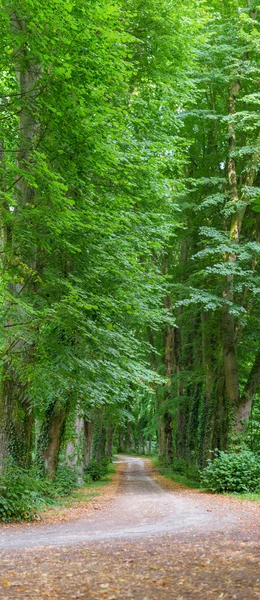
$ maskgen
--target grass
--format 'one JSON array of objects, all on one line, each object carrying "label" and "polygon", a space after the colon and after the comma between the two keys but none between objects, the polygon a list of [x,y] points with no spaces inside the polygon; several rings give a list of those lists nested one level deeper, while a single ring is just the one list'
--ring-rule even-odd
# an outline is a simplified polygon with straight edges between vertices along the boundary
[{"label": "grass", "polygon": [[[159,457],[153,457],[152,461],[155,467],[159,469],[159,473],[168,479],[185,486],[194,489],[200,489],[201,491],[213,493],[211,491],[203,487],[198,480],[199,479],[194,478],[192,468],[187,467],[187,473],[182,474],[175,472],[172,466],[165,466],[161,465]],[[230,493],[227,492],[220,495],[235,497],[242,501],[249,501],[260,502],[260,492],[256,492]]]},{"label": "grass", "polygon": [[175,482],[185,486],[188,487],[195,489],[202,489],[200,484],[199,482],[188,477],[188,476],[173,472],[170,468],[160,468],[160,474],[169,479]]},{"label": "grass", "polygon": [[189,487],[193,489],[202,489],[200,482],[187,473],[188,474],[181,474],[174,471],[171,467],[167,467],[159,466],[159,470],[160,474],[169,479],[184,486]]},{"label": "grass", "polygon": [[199,481],[195,476],[193,468],[189,467],[185,467],[186,472],[182,473],[175,471],[172,465],[168,465],[164,466],[161,462],[159,457],[154,455],[150,457],[153,463],[154,467],[158,469],[159,473],[166,478],[187,487],[194,489],[202,489],[201,485]]},{"label": "grass", "polygon": [[228,493],[224,495],[226,495],[235,497],[242,501],[246,501],[247,500],[256,502],[260,502],[260,492],[245,492],[243,493]]},{"label": "grass", "polygon": [[[213,493],[212,491],[203,487],[198,480],[192,478],[189,473],[185,474],[181,474],[174,472],[170,466],[166,467],[160,466],[159,462],[157,459],[155,466],[157,466],[161,475],[175,482],[190,488],[195,489],[199,489],[202,491],[209,493]],[[235,497],[242,501],[249,501],[260,502],[260,493],[254,492],[235,493],[237,492],[230,493],[226,492],[221,494],[231,497]]]}]

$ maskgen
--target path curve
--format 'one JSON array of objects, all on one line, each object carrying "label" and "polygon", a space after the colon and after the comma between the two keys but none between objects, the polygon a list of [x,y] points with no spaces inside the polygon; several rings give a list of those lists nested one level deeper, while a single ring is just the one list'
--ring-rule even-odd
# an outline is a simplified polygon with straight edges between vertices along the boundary
[{"label": "path curve", "polygon": [[27,524],[0,529],[0,550],[31,548],[46,546],[68,546],[69,544],[94,542],[129,539],[154,535],[178,533],[194,534],[223,533],[238,527],[252,517],[252,512],[245,506],[232,498],[222,498],[223,502],[219,502],[219,497],[198,492],[180,491],[173,492],[163,488],[151,477],[146,468],[146,461],[136,457],[120,457],[126,464],[126,468],[122,474],[118,493],[105,509],[83,518],[63,523],[44,525]]}]

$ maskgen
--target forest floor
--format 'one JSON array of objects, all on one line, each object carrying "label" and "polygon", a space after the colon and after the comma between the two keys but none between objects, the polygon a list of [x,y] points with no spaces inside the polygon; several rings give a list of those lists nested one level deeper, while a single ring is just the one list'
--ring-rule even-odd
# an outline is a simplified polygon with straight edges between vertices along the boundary
[{"label": "forest floor", "polygon": [[166,479],[154,472],[150,461],[134,457],[121,457],[119,467],[120,482],[104,503],[100,502],[95,510],[78,514],[66,521],[0,526],[0,600],[39,600],[102,599],[107,600],[200,599],[232,599],[247,600],[260,599],[260,558],[259,554],[260,514],[260,503],[239,500],[233,497],[216,496],[197,490],[191,490]]}]

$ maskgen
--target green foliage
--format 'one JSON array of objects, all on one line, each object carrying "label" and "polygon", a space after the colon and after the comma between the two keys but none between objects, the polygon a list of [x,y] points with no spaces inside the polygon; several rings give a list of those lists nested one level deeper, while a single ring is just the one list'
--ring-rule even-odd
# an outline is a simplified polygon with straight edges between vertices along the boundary
[{"label": "green foliage", "polygon": [[248,450],[245,450],[238,453],[233,451],[229,453],[221,451],[213,460],[209,460],[208,464],[202,472],[202,483],[204,487],[218,493],[225,492],[234,492],[238,493],[260,491],[260,456]]},{"label": "green foliage", "polygon": [[86,481],[88,481],[88,477],[90,477],[92,481],[97,481],[99,480],[108,473],[110,461],[108,457],[104,457],[101,461],[97,461],[93,459],[90,461],[89,465],[85,468],[84,472],[86,477]]},{"label": "green foliage", "polygon": [[[61,446],[70,440],[78,466],[84,463],[84,432],[75,430],[77,417],[94,421],[93,459],[86,476],[99,478],[104,452],[111,453],[112,437],[116,429],[122,447],[143,452],[158,442],[167,460],[177,454],[172,469],[179,477],[186,477],[196,464],[204,465],[210,449],[225,449],[240,398],[255,397],[260,377],[257,368],[259,330],[259,133],[260,13],[256,3],[214,0],[211,4],[200,0],[124,0],[85,0],[43,3],[38,0],[3,0],[0,18],[0,71],[1,121],[0,174],[1,278],[0,291],[1,313],[0,330],[2,370],[0,411],[4,450],[20,465],[31,465],[35,458],[54,475]],[[251,449],[259,450],[259,407],[256,403],[245,437]],[[56,485],[62,494],[75,485],[74,473],[59,466]],[[227,371],[232,361],[235,380],[230,384]],[[56,451],[52,466],[49,452],[52,442]]]},{"label": "green foliage", "polygon": [[254,400],[249,420],[248,420],[246,432],[246,442],[250,450],[256,453],[260,453],[260,429],[259,425],[260,421],[260,398],[259,394],[256,394]]},{"label": "green foliage", "polygon": [[[168,63],[176,42],[173,33],[178,25],[183,53],[187,23],[179,20],[180,5],[177,11],[166,1],[162,7],[152,0],[144,8],[135,0],[127,7],[124,2],[60,3],[42,6],[37,0],[20,2],[4,2],[2,14],[1,66],[4,103],[4,160],[0,163],[2,190],[1,218],[5,232],[2,259],[4,321],[2,321],[3,354],[6,370],[18,391],[21,387],[26,412],[43,422],[54,404],[73,411],[75,407],[85,413],[91,408],[106,405],[119,407],[139,389],[150,394],[152,384],[159,381],[158,375],[150,368],[144,331],[148,322],[157,329],[171,317],[162,305],[166,282],[160,270],[160,259],[166,242],[173,233],[178,220],[171,194],[171,186],[167,172],[167,147],[177,156],[172,171],[177,173],[182,164],[183,152],[176,137],[178,126],[173,118],[170,133],[166,134],[166,124],[173,114],[166,101],[168,94],[168,74],[162,57],[167,51]],[[33,81],[31,90],[21,89],[27,77],[17,80],[16,75],[22,68]],[[163,47],[158,48],[155,32],[159,24],[163,34]],[[153,21],[153,39],[148,31]],[[179,59],[179,53],[175,52],[175,64]],[[15,26],[16,21],[27,26]],[[22,159],[24,146],[26,159]]]},{"label": "green foliage", "polygon": [[77,472],[67,467],[60,466],[55,481],[39,477],[35,470],[27,471],[14,465],[8,465],[4,473],[0,479],[0,520],[7,522],[15,520],[33,520],[39,511],[46,506],[54,504],[62,497],[69,495],[73,489],[78,488],[78,477]]},{"label": "green foliage", "polygon": [[[0,520],[7,522],[12,520],[25,519],[30,520],[34,517],[36,508],[37,501],[39,498],[37,492],[28,485],[28,478],[22,471],[18,471],[8,470],[4,478],[1,478],[0,497]],[[30,480],[29,484],[33,484]]]},{"label": "green foliage", "polygon": [[56,493],[61,496],[65,496],[71,494],[72,490],[77,488],[79,486],[78,482],[79,478],[77,470],[72,468],[65,465],[60,464],[58,467],[54,483]]},{"label": "green foliage", "polygon": [[160,466],[160,472],[165,476],[179,483],[193,487],[199,487],[200,481],[199,471],[197,467],[193,465],[189,465],[184,459],[174,459],[171,463],[165,464],[163,460],[159,462]]},{"label": "green foliage", "polygon": [[16,520],[32,520],[35,516],[39,508],[44,502],[45,491],[38,480],[31,476],[22,469],[14,466],[9,466],[0,481],[0,519],[5,522]]}]

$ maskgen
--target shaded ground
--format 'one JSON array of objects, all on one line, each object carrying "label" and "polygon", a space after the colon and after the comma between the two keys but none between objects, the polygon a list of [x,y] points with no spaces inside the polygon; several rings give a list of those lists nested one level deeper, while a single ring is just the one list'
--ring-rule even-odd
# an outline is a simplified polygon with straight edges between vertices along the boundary
[{"label": "shaded ground", "polygon": [[121,476],[121,483],[116,497],[94,514],[59,524],[14,526],[1,529],[1,553],[0,599],[37,599],[46,598],[66,600],[74,598],[115,600],[132,599],[144,600],[174,598],[178,600],[212,598],[260,599],[259,522],[259,504],[240,502],[234,498],[218,497],[175,486],[174,491],[163,488],[144,470],[145,463],[141,459],[126,457],[126,469]]}]

